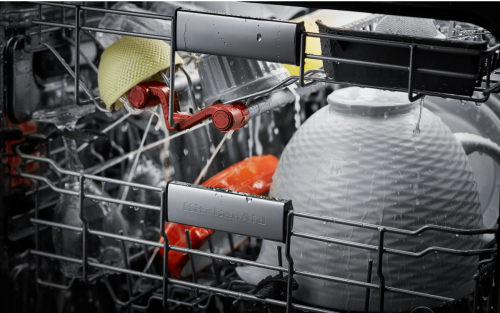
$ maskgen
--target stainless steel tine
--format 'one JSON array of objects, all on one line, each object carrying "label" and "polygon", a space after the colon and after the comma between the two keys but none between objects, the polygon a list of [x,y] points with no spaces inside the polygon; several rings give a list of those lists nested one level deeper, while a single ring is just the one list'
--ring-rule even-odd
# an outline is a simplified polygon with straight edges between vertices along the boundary
[{"label": "stainless steel tine", "polygon": [[[373,260],[371,259],[368,260],[367,273],[367,283],[371,283],[372,281],[372,274]],[[366,287],[364,312],[367,313],[369,312],[370,294],[370,288],[367,288]]]},{"label": "stainless steel tine", "polygon": [[[171,48],[170,55],[170,66],[169,70],[170,76],[170,83],[169,87],[171,91],[175,90],[174,86],[175,82],[175,70],[176,38],[176,24],[177,10],[174,15],[175,17],[171,23],[171,40],[170,44]],[[169,93],[168,116],[168,122],[170,127],[175,128],[176,124],[173,119],[174,109],[174,91]]]},{"label": "stainless steel tine", "polygon": [[[277,246],[278,256],[278,263],[279,267],[282,267],[282,246],[280,245]],[[279,275],[282,279],[283,276],[283,272],[281,271],[279,271]]]},{"label": "stainless steel tine", "polygon": [[[87,10],[83,10],[83,23],[82,23],[84,27],[86,25],[87,17]],[[87,5],[87,1],[84,1],[83,4],[84,7],[88,6]]]},{"label": "stainless steel tine", "polygon": [[[215,279],[217,285],[219,285],[219,275],[216,264],[216,260],[213,258],[211,258],[213,275],[214,275]],[[211,237],[208,238],[209,249],[210,253],[214,253],[213,244]]]},{"label": "stainless steel tine", "polygon": [[480,289],[479,283],[480,277],[477,277],[476,282],[475,280],[475,285],[473,297],[473,302],[472,313],[476,313],[478,309],[480,298],[480,293],[479,289]]},{"label": "stainless steel tine", "polygon": [[386,230],[385,227],[380,227],[379,230],[379,243],[378,247],[377,270],[377,277],[378,275],[380,281],[379,288],[379,313],[384,313],[384,304],[386,287],[385,286],[385,280],[384,276],[382,272],[382,266],[384,249],[384,235]]},{"label": "stainless steel tine", "polygon": [[77,105],[80,105],[79,95],[80,87],[80,60],[79,56],[80,46],[80,5],[76,5],[75,8],[75,50],[74,54],[75,62],[75,100]]},{"label": "stainless steel tine", "polygon": [[[42,37],[42,26],[40,23],[38,26],[38,35],[39,43],[44,43]],[[42,4],[38,4],[38,17],[41,22],[42,19]]]},{"label": "stainless steel tine", "polygon": [[82,265],[83,271],[83,282],[88,283],[87,271],[88,261],[88,228],[89,228],[87,219],[84,215],[84,196],[85,198],[84,189],[84,184],[85,178],[82,172],[79,178],[79,214],[82,221],[83,227],[82,237],[83,243],[82,259],[83,261]]},{"label": "stainless steel tine", "polygon": [[231,255],[232,257],[236,257],[236,256],[234,248],[234,243],[233,238],[231,233],[227,233],[228,238],[230,246]]},{"label": "stainless steel tine", "polygon": [[[38,219],[39,217],[39,196],[38,189],[39,185],[38,181],[32,180],[30,180],[34,183],[35,189],[35,218]],[[42,301],[43,299],[41,296],[40,284],[38,283],[36,287],[37,289],[37,311],[40,312],[43,305]],[[39,238],[39,225],[35,223],[35,248],[37,251],[40,249]],[[35,272],[36,282],[40,281],[39,272],[39,256],[35,255]]]},{"label": "stainless steel tine", "polygon": [[494,286],[491,292],[490,298],[492,298],[491,304],[488,309],[493,309],[491,312],[499,311],[500,307],[500,295],[499,297],[500,289],[500,285],[499,287],[500,281],[500,216],[497,220],[497,230],[495,234],[496,248],[497,249],[496,254],[496,259],[493,274],[494,272]]},{"label": "stainless steel tine", "polygon": [[286,242],[285,255],[288,262],[288,271],[287,290],[286,313],[292,313],[293,308],[292,307],[292,291],[293,281],[294,267],[293,269],[294,262],[291,256],[291,246],[292,228],[294,216],[294,212],[292,211],[288,213],[287,217],[286,238]]},{"label": "stainless steel tine", "polygon": [[[147,262],[149,261],[148,246],[144,244],[143,243],[142,248],[144,255],[145,261]],[[144,220],[141,220],[140,222],[142,230],[143,230],[143,237],[146,241],[147,240],[146,233],[147,233],[147,229]],[[151,265],[149,268],[152,274],[157,274],[156,267],[155,269],[154,264],[151,264]]]},{"label": "stainless steel tine", "polygon": [[[30,179],[34,185],[35,187],[35,218],[39,220],[39,191],[38,193],[39,186],[39,182],[35,180],[31,179]],[[39,241],[39,224],[35,223],[35,250],[39,250],[40,246]],[[39,267],[38,269],[39,261],[39,257],[35,256],[36,261],[35,264],[35,272],[37,280],[39,279]]]},{"label": "stainless steel tine", "polygon": [[300,75],[299,82],[300,87],[304,87],[304,75],[305,61],[306,37],[306,33],[302,33],[300,39],[300,70],[299,77]]},{"label": "stainless steel tine", "polygon": [[161,199],[160,197],[161,204],[160,219],[159,223],[160,223],[161,236],[163,237],[164,241],[164,247],[163,270],[163,293],[162,295],[163,309],[165,313],[169,312],[168,303],[168,287],[169,283],[168,272],[169,274],[168,267],[169,241],[169,239],[165,232],[165,228],[164,224],[166,220],[167,215],[166,186],[164,186],[161,193]]},{"label": "stainless steel tine", "polygon": [[[194,255],[190,254],[189,255],[190,260],[192,275],[192,279],[195,284],[197,284],[198,283],[196,271],[194,263]],[[192,246],[191,244],[189,230],[187,229],[186,228],[185,233],[186,241],[188,249],[192,250]],[[199,297],[198,290],[195,288],[194,290],[196,299],[200,298]]]},{"label": "stainless steel tine", "polygon": [[[125,267],[126,269],[130,269],[130,265],[128,255],[128,253],[125,242],[122,240],[120,240],[120,246],[124,260]],[[126,274],[127,284],[129,294],[129,298],[130,300],[133,296],[132,280],[133,280],[132,276],[128,274]],[[120,229],[119,234],[123,236],[124,233],[122,229],[121,231]]]},{"label": "stainless steel tine", "polygon": [[490,87],[491,79],[491,75],[493,70],[492,67],[493,56],[494,55],[490,56],[486,59],[487,65],[486,82],[486,88],[488,88]]}]

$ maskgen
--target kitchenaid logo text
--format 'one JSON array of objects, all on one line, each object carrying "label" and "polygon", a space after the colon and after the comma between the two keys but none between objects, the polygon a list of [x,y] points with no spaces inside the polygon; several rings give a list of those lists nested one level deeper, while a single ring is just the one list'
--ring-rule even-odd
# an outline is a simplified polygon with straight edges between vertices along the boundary
[{"label": "kitchenaid logo text", "polygon": [[184,202],[183,211],[200,214],[207,215],[211,215],[217,217],[244,222],[252,223],[262,225],[266,225],[265,219],[264,215],[259,217],[253,214],[249,214],[244,212],[242,216],[233,213],[225,212],[222,210],[217,210],[216,208],[208,209],[204,207],[194,203]]}]

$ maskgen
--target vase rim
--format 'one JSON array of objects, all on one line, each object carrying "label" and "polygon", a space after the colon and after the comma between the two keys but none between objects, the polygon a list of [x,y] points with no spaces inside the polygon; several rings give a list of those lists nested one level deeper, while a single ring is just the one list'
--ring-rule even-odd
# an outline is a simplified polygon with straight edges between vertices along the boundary
[{"label": "vase rim", "polygon": [[328,104],[336,111],[347,113],[371,116],[384,116],[409,112],[414,106],[416,102],[410,102],[406,93],[368,88],[354,87],[349,87],[345,88],[339,89],[329,95],[327,99]]}]

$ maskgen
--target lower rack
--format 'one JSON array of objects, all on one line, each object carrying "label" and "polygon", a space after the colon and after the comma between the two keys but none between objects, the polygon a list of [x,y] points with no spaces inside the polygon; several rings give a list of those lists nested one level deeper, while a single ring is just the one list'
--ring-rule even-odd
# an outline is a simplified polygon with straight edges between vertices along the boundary
[{"label": "lower rack", "polygon": [[[414,258],[420,258],[431,252],[435,252],[464,256],[491,256],[490,258],[479,262],[475,285],[473,313],[477,312],[480,299],[479,278],[494,269],[493,285],[495,289],[490,296],[492,305],[489,312],[496,308],[498,303],[499,267],[497,260],[499,246],[492,243],[486,248],[475,250],[459,250],[442,247],[431,247],[419,252],[412,252],[389,248],[384,245],[385,234],[389,233],[410,236],[415,236],[428,231],[434,231],[459,235],[494,234],[497,241],[500,237],[499,228],[466,230],[434,225],[428,225],[412,231],[293,211],[283,211],[285,234],[285,255],[289,266],[283,266],[281,259],[281,247],[278,247],[279,265],[265,264],[239,257],[234,252],[229,256],[192,249],[188,232],[186,232],[188,248],[171,245],[163,227],[168,213],[167,189],[96,176],[62,169],[53,160],[24,154],[17,148],[17,153],[24,161],[46,162],[61,174],[79,177],[81,186],[88,179],[159,192],[162,200],[160,207],[88,194],[81,188],[77,192],[56,187],[48,178],[27,173],[17,165],[16,169],[19,176],[31,179],[35,184],[35,217],[30,220],[35,225],[35,249],[30,251],[36,258],[36,280],[42,286],[64,289],[70,288],[74,279],[67,285],[44,281],[40,278],[39,267],[40,257],[49,258],[82,265],[84,282],[101,279],[105,282],[117,304],[139,310],[146,310],[152,300],[162,300],[165,313],[182,306],[201,309],[208,307],[214,296],[233,298],[237,301],[254,301],[264,305],[286,307],[287,312],[297,309],[312,312],[335,312],[335,311],[297,303],[292,296],[292,287],[294,275],[366,288],[365,311],[369,308],[369,295],[372,290],[379,290],[379,312],[384,312],[384,293],[389,292],[435,300],[439,303],[453,303],[455,299],[388,286],[384,280],[382,259],[385,253]],[[39,181],[43,181],[55,192],[79,197],[80,209],[85,198],[160,211],[160,234],[165,241],[162,243],[91,229],[84,222],[82,228],[40,219],[38,197]],[[202,257],[277,271],[282,276],[287,273],[286,301],[268,298],[260,298],[250,293],[230,290],[236,285],[245,283],[230,275],[223,277],[215,275],[208,284],[201,283],[192,262],[192,282],[176,279],[169,276],[168,265],[168,250],[189,254],[191,259],[195,256]],[[371,282],[373,259],[367,262],[367,281],[362,281],[294,269],[294,263],[290,252],[292,248],[291,241],[292,236],[376,252],[377,260],[376,273],[380,281],[377,285]],[[371,245],[307,233],[293,231],[293,223],[296,218],[310,219],[372,230],[378,232],[378,245]],[[83,245],[82,258],[74,258],[52,253],[41,251],[39,234],[42,227],[68,230],[83,233]],[[91,268],[123,274],[162,283],[135,295],[129,287],[129,301],[122,301],[117,298],[105,274],[89,279],[87,270]],[[113,266],[97,262],[88,257],[88,236],[97,236],[117,240],[121,243],[125,267]],[[139,255],[128,257],[124,242],[135,243],[144,247],[142,254],[147,254],[150,247],[157,249],[164,249],[163,269],[161,274],[148,273],[130,269],[130,259],[139,257]],[[192,291],[194,293],[184,301],[174,299],[170,296],[174,287]],[[149,296],[146,307],[134,302]],[[179,182],[182,188],[192,189],[200,187]],[[244,199],[252,195],[236,193],[236,197],[240,196]],[[213,269],[217,274],[214,260]],[[225,231],[224,225],[219,230]]]}]

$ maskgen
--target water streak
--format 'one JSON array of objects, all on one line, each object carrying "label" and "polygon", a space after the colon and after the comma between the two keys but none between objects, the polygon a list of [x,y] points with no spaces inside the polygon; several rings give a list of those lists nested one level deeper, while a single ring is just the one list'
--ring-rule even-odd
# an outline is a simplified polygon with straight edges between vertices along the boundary
[{"label": "water streak", "polygon": [[294,116],[295,120],[295,127],[298,129],[300,127],[301,123],[301,119],[300,114],[301,110],[300,101],[301,97],[300,96],[296,91],[297,85],[293,84],[287,87],[292,93],[295,97],[295,112],[296,112]]},{"label": "water streak", "polygon": [[215,149],[215,150],[205,166],[202,170],[197,178],[194,183],[194,184],[198,184],[205,175],[210,165],[220,149],[228,137],[231,137],[234,130],[231,130],[225,134],[223,138]]},{"label": "water streak", "polygon": [[260,156],[263,154],[263,148],[261,143],[259,139],[259,135],[261,120],[261,115],[260,115],[255,118],[254,141],[255,139],[256,154]]},{"label": "water streak", "polygon": [[418,119],[417,121],[415,130],[412,132],[416,135],[420,134],[420,122],[422,114],[424,102],[425,97],[422,97],[420,103],[420,109]]}]

